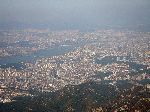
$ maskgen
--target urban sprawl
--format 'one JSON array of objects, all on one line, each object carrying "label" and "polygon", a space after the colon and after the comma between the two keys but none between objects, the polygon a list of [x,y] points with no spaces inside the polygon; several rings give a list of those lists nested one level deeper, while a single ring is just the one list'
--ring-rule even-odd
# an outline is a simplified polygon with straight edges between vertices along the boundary
[{"label": "urban sprawl", "polygon": [[[25,30],[0,31],[0,57],[1,59],[13,56],[18,56],[29,55],[35,52],[41,51],[50,48],[60,47],[64,47],[68,48],[75,47],[68,52],[64,52],[63,54],[53,56],[37,58],[34,62],[19,62],[25,65],[24,69],[17,70],[17,69],[10,67],[6,68],[0,67],[0,102],[10,102],[13,97],[18,96],[31,95],[29,91],[49,92],[53,92],[59,90],[68,85],[78,85],[90,81],[100,82],[103,81],[113,81],[108,84],[115,86],[116,81],[121,80],[129,80],[136,85],[141,85],[136,82],[146,79],[150,79],[150,32],[142,32],[130,31],[102,30],[90,32],[82,32],[74,30],[66,31],[56,31],[42,30],[29,29]],[[150,89],[150,85],[148,83],[146,87]]]}]

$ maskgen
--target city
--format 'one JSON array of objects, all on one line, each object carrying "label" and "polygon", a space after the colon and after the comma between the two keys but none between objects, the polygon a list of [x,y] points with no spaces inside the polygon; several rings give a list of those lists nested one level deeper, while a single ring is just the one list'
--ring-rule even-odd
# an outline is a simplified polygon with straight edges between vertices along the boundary
[{"label": "city", "polygon": [[0,112],[150,112],[150,0],[0,0]]},{"label": "city", "polygon": [[[25,51],[27,55],[38,51],[38,50],[50,48],[60,45],[62,46],[69,47],[75,46],[74,48],[67,52],[61,54],[48,57],[39,57],[33,62],[20,62],[26,67],[23,69],[14,69],[13,65],[8,67],[6,66],[0,69],[0,86],[1,102],[5,103],[9,102],[13,102],[15,97],[20,96],[29,96],[33,97],[37,95],[32,92],[55,92],[60,90],[69,85],[79,85],[83,83],[92,82],[100,83],[105,81],[117,89],[117,85],[118,81],[125,81],[130,83],[134,86],[144,87],[150,91],[150,83],[149,85],[150,77],[150,39],[150,32],[135,32],[125,31],[105,30],[101,30],[93,32],[87,32],[71,31],[51,32],[45,31],[27,30],[23,32],[22,30],[23,34],[18,31],[13,32],[14,35],[9,42],[8,38],[6,42],[7,47],[2,47],[1,50],[4,53],[0,56],[3,58],[10,56],[14,49],[18,48],[23,52],[13,55],[24,55]],[[29,52],[26,52],[26,46],[21,47],[17,46],[13,46],[12,50],[10,46],[14,43],[16,38],[21,41],[27,41],[35,46],[38,45],[39,49],[33,50],[34,46],[29,48]],[[24,39],[22,36],[18,36],[17,36],[19,32],[22,35],[24,34]],[[40,35],[40,37],[35,37],[31,35]],[[50,35],[43,39],[45,35]],[[30,35],[29,39],[26,38]],[[13,35],[10,32],[9,35]],[[47,45],[46,47],[42,44]],[[80,44],[77,46],[78,42]],[[84,40],[84,42],[81,41]]]}]

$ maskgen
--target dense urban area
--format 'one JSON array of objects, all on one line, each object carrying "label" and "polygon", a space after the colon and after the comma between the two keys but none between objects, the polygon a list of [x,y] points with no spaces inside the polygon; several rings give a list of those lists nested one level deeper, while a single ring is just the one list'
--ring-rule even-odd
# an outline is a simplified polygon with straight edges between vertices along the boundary
[{"label": "dense urban area", "polygon": [[[77,30],[57,31],[31,29],[22,30],[0,31],[0,111],[5,112],[5,111],[10,112],[33,112],[59,112],[63,111],[68,112],[118,112],[122,111],[131,112],[150,112],[150,32],[142,32],[123,30],[103,30],[82,32]],[[8,60],[6,63],[5,60]]]}]

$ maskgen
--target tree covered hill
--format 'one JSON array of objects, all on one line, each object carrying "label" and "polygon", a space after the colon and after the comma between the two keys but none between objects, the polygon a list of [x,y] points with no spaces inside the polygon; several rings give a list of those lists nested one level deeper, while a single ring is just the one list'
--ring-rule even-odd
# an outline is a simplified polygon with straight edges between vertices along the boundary
[{"label": "tree covered hill", "polygon": [[92,81],[77,85],[69,85],[58,91],[50,93],[38,93],[32,97],[27,96],[25,97],[18,97],[14,98],[14,101],[9,103],[0,104],[0,112],[112,112],[116,111],[117,112],[121,111],[128,112],[135,112],[135,110],[139,111],[140,112],[146,112],[150,111],[150,90],[149,90],[143,85],[136,85],[127,81],[119,81],[114,84],[112,83],[114,82],[100,82],[102,83],[94,82],[90,82]]}]

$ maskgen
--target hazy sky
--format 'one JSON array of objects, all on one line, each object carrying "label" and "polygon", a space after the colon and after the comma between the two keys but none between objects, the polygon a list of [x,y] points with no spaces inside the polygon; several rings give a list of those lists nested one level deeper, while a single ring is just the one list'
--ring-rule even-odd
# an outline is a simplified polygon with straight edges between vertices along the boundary
[{"label": "hazy sky", "polygon": [[41,26],[61,28],[67,28],[92,27],[110,25],[110,26],[117,25],[123,25],[121,26],[127,25],[148,24],[150,23],[150,0],[0,0],[0,23],[1,27],[4,26],[15,25],[19,24]]}]

